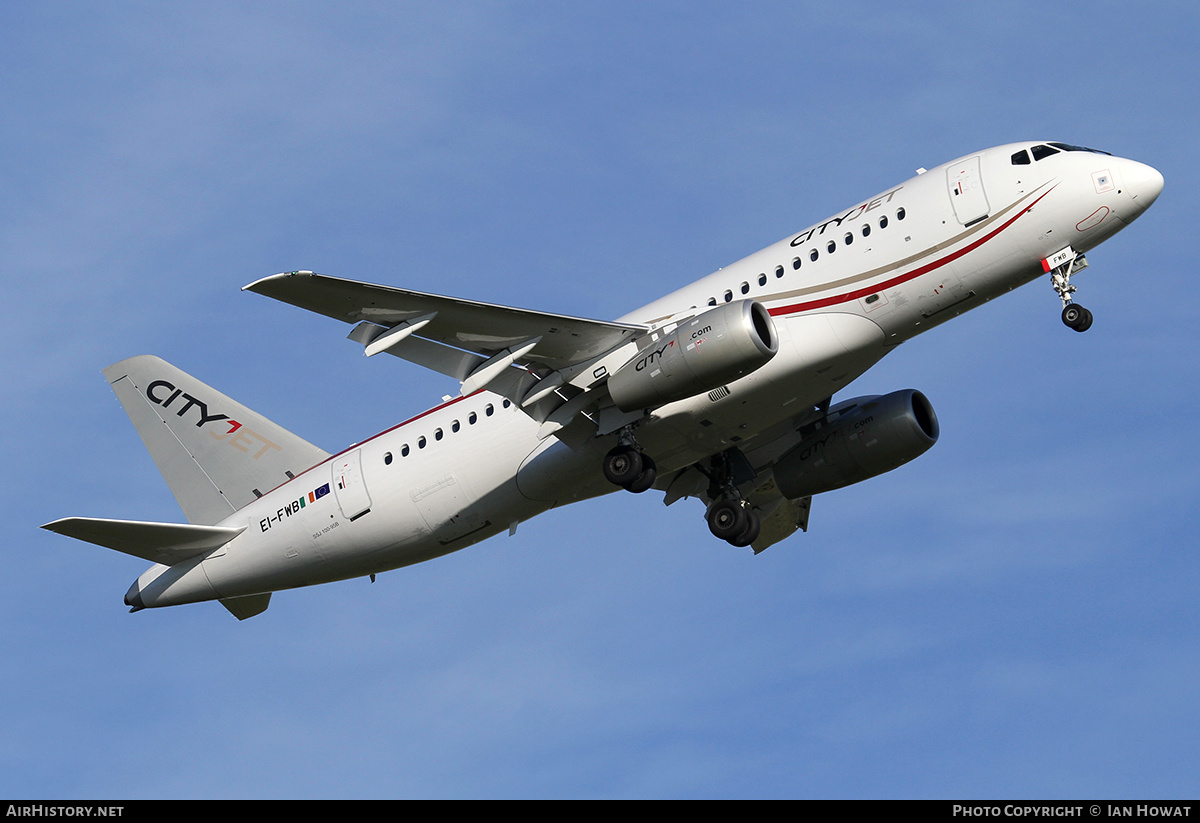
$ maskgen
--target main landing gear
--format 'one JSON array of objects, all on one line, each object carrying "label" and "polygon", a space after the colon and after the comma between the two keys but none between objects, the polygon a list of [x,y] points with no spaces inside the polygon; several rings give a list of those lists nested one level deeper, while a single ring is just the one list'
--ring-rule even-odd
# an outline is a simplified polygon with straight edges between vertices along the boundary
[{"label": "main landing gear", "polygon": [[608,452],[603,461],[603,472],[607,480],[612,483],[634,493],[641,493],[651,488],[657,477],[657,471],[655,463],[651,457],[640,450],[630,435],[627,442],[622,437],[622,443]]},{"label": "main landing gear", "polygon": [[[706,513],[706,520],[713,535],[737,547],[749,547],[760,534],[762,523],[760,515],[741,496],[737,487],[737,482],[753,477],[753,469],[738,450],[733,449],[712,457],[708,468],[697,465],[710,479],[708,494],[712,501]],[[610,482],[631,492],[640,493],[652,487],[657,477],[656,465],[652,458],[640,449],[629,430],[621,432],[619,444],[608,452],[603,460],[602,468],[605,478]]]},{"label": "main landing gear", "polygon": [[712,534],[736,547],[749,547],[759,535],[762,524],[761,517],[741,495],[737,483],[754,478],[754,470],[741,452],[735,448],[713,456],[707,472],[710,482],[708,492],[711,502],[706,513],[706,520]]},{"label": "main landing gear", "polygon": [[715,537],[725,540],[735,547],[749,547],[759,535],[762,523],[760,516],[741,499],[724,497],[713,501],[705,515],[711,532]]},{"label": "main landing gear", "polygon": [[1087,331],[1092,326],[1093,316],[1089,310],[1073,302],[1071,296],[1077,289],[1070,281],[1071,276],[1088,266],[1087,258],[1068,247],[1063,250],[1042,261],[1043,268],[1050,274],[1051,284],[1063,304],[1061,319],[1065,325],[1077,332]]}]

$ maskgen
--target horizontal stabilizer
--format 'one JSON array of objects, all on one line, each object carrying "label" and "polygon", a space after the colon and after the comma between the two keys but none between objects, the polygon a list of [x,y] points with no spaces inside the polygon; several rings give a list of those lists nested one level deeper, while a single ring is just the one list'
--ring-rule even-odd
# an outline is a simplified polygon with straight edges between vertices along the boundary
[{"label": "horizontal stabilizer", "polygon": [[183,524],[73,517],[58,520],[41,527],[50,531],[168,566],[173,565],[226,544],[243,531],[246,527],[234,528]]}]

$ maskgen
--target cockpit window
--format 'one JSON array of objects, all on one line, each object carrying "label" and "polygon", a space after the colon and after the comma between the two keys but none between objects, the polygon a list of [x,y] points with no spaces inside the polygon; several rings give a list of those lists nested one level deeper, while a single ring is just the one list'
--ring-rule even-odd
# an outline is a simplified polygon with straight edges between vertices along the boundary
[{"label": "cockpit window", "polygon": [[1055,154],[1059,153],[1058,149],[1053,148],[1047,145],[1039,145],[1032,147],[1031,152],[1035,161],[1039,161]]},{"label": "cockpit window", "polygon": [[1011,161],[1013,165],[1028,165],[1031,161],[1028,153],[1025,149],[1012,154]]},{"label": "cockpit window", "polygon": [[1111,156],[1111,153],[1086,147],[1076,146],[1068,144],[1056,142],[1048,144],[1061,150],[1070,152],[1075,151],[1079,151],[1102,154]]}]

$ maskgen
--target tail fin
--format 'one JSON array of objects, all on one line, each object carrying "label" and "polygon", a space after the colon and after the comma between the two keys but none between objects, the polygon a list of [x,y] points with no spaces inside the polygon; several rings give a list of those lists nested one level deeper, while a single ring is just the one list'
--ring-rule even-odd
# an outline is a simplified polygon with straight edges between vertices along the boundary
[{"label": "tail fin", "polygon": [[190,523],[210,526],[302,471],[328,458],[329,454],[155,356],[142,355],[125,360],[104,369],[104,373]]}]

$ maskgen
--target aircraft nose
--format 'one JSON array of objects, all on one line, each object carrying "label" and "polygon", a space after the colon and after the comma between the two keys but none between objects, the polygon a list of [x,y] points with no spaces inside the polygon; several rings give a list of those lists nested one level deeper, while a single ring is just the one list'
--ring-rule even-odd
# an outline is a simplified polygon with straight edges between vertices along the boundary
[{"label": "aircraft nose", "polygon": [[1164,179],[1161,173],[1151,166],[1135,161],[1127,161],[1121,170],[1125,193],[1133,200],[1138,213],[1145,211],[1153,204],[1163,189]]}]

